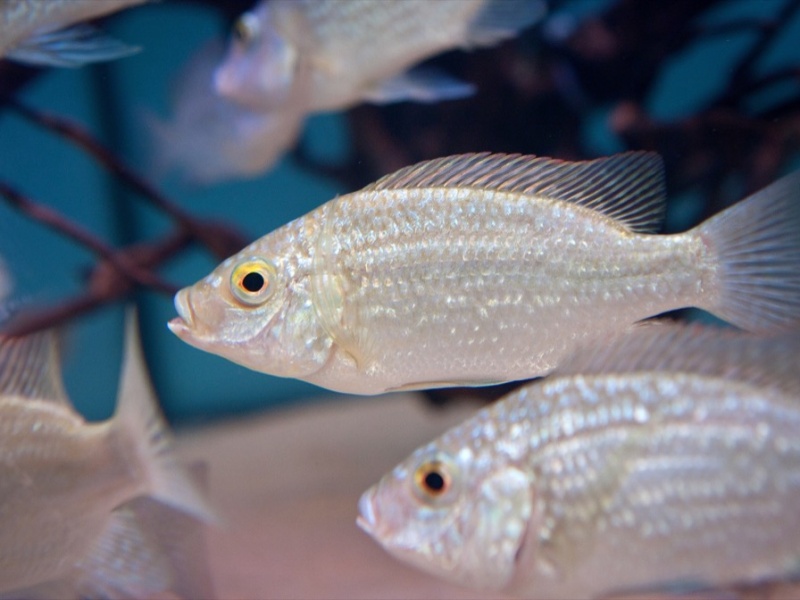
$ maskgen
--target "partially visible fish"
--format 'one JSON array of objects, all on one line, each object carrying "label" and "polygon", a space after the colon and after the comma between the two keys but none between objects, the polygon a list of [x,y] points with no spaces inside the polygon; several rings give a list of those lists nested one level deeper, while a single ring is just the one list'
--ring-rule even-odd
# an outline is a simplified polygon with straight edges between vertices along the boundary
[{"label": "partially visible fish", "polygon": [[[80,598],[149,598],[167,591],[185,600],[200,598],[211,600],[216,596],[207,560],[203,525],[195,517],[148,497],[139,497],[115,510],[106,530],[85,559],[79,563],[75,571],[67,581]],[[207,464],[197,463],[191,466],[194,482],[206,480]],[[200,487],[205,490],[208,486],[204,483]]]},{"label": "partially visible fish", "polygon": [[747,330],[769,332],[800,325],[800,171],[788,176],[682,235],[655,235],[665,207],[662,165],[659,156],[639,151],[580,163],[527,156],[478,154],[441,158],[402,169],[355,193],[343,195],[258,240],[218,266],[209,276],[175,295],[178,317],[169,323],[171,330],[187,343],[264,373],[300,379],[346,393],[373,394],[390,390],[495,383],[541,376],[552,370],[568,352],[581,343],[622,331],[641,320],[679,307],[698,306]]},{"label": "partially visible fish", "polygon": [[358,524],[392,555],[428,572],[466,586],[507,592],[528,598],[595,598],[651,590],[669,591],[727,587],[790,578],[800,571],[800,437],[800,332],[776,338],[762,338],[728,330],[656,325],[637,329],[609,344],[595,344],[567,360],[555,375],[519,389],[415,452],[360,498]]},{"label": "partially visible fish", "polygon": [[[67,400],[61,377],[55,333],[48,332],[21,338],[0,337],[0,540],[0,595],[18,596],[18,590],[39,590],[35,595],[48,596],[47,590],[62,589],[75,577],[86,585],[116,585],[124,598],[151,595],[154,583],[184,584],[172,573],[156,582],[138,579],[143,565],[134,561],[118,564],[124,557],[103,554],[123,547],[130,552],[147,547],[142,538],[148,528],[136,505],[123,506],[145,495],[198,519],[213,521],[213,514],[201,492],[172,454],[170,441],[157,408],[140,349],[135,321],[129,318],[125,355],[116,414],[109,422],[86,423]],[[96,581],[85,566],[107,564],[119,575],[116,581],[107,581],[100,572]],[[165,562],[161,570],[171,568]]]},{"label": "partially visible fish", "polygon": [[213,600],[216,596],[207,561],[202,523],[188,514],[148,497],[138,497],[112,512],[105,529],[86,556],[75,564],[63,577],[6,594],[0,593],[0,600],[13,600],[23,597],[27,600],[73,599],[136,600],[142,598],[172,598]]},{"label": "partially visible fish", "polygon": [[167,122],[148,115],[146,123],[151,133],[154,160],[153,169],[159,176],[175,167],[189,183],[208,184],[226,179],[253,176],[263,172],[293,145],[300,132],[306,112],[308,79],[300,70],[295,78],[282,106],[266,112],[254,111],[217,94],[213,85],[213,71],[223,55],[224,49],[221,40],[213,40],[205,45],[187,64],[177,83],[172,104],[172,116]]},{"label": "partially visible fish", "polygon": [[138,52],[138,49],[102,35],[95,29],[81,22],[100,17],[149,0],[4,0],[0,5],[0,56],[22,62],[38,65],[69,67],[78,67],[90,62],[103,61],[123,57]]},{"label": "partially visible fish", "polygon": [[425,59],[450,49],[494,45],[541,19],[547,10],[544,0],[346,0],[270,0],[261,2],[253,11],[245,13],[236,24],[227,58],[215,74],[216,88],[220,94],[250,107],[268,110],[284,105],[300,62],[307,61],[312,71],[311,112],[341,110],[363,101],[384,103],[405,100],[430,101],[463,97],[472,93],[473,87],[446,77],[417,76],[406,70]]}]

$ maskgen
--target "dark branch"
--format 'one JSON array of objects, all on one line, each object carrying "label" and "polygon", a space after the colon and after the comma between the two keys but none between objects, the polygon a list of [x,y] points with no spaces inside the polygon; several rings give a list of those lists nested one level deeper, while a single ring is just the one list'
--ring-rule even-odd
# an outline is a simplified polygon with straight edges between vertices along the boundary
[{"label": "dark branch", "polygon": [[143,286],[150,287],[164,293],[171,294],[175,293],[175,288],[157,276],[140,268],[135,264],[130,262],[125,255],[120,256],[114,249],[80,225],[70,220],[53,209],[37,203],[23,195],[4,182],[0,182],[0,194],[6,198],[8,204],[20,212],[45,225],[49,228],[70,238],[94,252],[109,262],[119,272],[129,279]]}]

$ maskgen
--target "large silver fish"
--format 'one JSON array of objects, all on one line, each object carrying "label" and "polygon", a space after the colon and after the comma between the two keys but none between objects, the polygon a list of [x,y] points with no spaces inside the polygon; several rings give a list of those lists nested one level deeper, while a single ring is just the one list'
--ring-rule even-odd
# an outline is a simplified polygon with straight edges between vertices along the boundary
[{"label": "large silver fish", "polygon": [[0,56],[27,63],[40,65],[76,67],[91,62],[108,60],[136,53],[138,49],[101,35],[94,29],[86,25],[75,25],[85,21],[100,17],[150,0],[1,0],[0,5]]},{"label": "large silver fish", "polygon": [[461,97],[472,92],[471,86],[442,77],[404,72],[416,63],[441,52],[460,47],[490,46],[512,36],[543,17],[546,7],[544,0],[335,0],[264,0],[252,11],[244,14],[236,24],[228,56],[215,75],[216,89],[221,95],[252,107],[271,109],[285,104],[299,64],[304,61],[311,66],[313,84],[307,107],[308,112],[339,110],[363,101],[386,102],[405,100],[430,101]]},{"label": "large silver fish", "polygon": [[[59,589],[90,590],[112,588],[125,591],[123,597],[149,597],[156,592],[188,590],[205,594],[170,568],[171,541],[155,544],[152,518],[170,523],[169,507],[206,520],[214,519],[204,497],[183,467],[176,461],[148,379],[134,324],[130,319],[117,411],[111,421],[87,424],[68,402],[62,383],[55,335],[49,332],[22,338],[0,338],[0,540],[0,596],[18,597],[21,589],[26,597],[47,597]],[[146,496],[168,505],[159,510],[133,501]],[[143,562],[146,553],[160,564]],[[191,576],[203,581],[207,580],[201,572]]]},{"label": "large silver fish", "polygon": [[800,436],[800,333],[773,339],[724,330],[647,326],[612,344],[599,344],[567,361],[556,375],[518,390],[416,451],[361,497],[358,524],[391,554],[430,573],[466,586],[499,590],[529,598],[594,598],[635,591],[719,587],[787,578],[800,571]]},{"label": "large silver fish", "polygon": [[180,291],[174,301],[180,317],[169,322],[173,332],[190,344],[256,370],[300,379],[346,393],[372,394],[394,389],[483,384],[529,378],[547,373],[577,344],[624,330],[637,321],[678,307],[697,306],[750,331],[774,331],[800,324],[800,172],[792,174],[684,234],[652,235],[663,213],[664,190],[661,160],[652,153],[629,153],[587,162],[568,162],[536,157],[480,154],[448,157],[405,168],[355,193],[341,196],[249,245],[195,285]]}]

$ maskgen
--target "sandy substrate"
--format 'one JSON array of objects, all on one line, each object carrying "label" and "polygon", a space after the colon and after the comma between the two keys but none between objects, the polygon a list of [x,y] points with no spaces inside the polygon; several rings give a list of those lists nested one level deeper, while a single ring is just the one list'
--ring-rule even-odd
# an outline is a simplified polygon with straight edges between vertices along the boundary
[{"label": "sandy substrate", "polygon": [[220,599],[289,598],[409,598],[497,598],[497,594],[481,595],[449,585],[396,562],[356,526],[357,502],[362,492],[421,444],[427,442],[472,413],[477,407],[471,403],[443,410],[428,410],[417,396],[408,394],[374,398],[341,398],[280,413],[275,412],[217,426],[181,437],[181,453],[188,458],[208,461],[211,498],[227,522],[224,528],[207,532],[209,559]]},{"label": "sandy substrate", "polygon": [[[431,410],[413,393],[374,398],[340,398],[283,412],[274,412],[193,432],[180,438],[180,451],[187,459],[202,459],[209,463],[210,494],[226,525],[207,532],[209,562],[219,598],[227,600],[281,598],[377,599],[381,598],[432,599],[499,598],[497,594],[481,594],[450,585],[396,562],[356,526],[357,502],[362,492],[416,448],[472,414],[477,406],[466,403],[443,410]],[[688,595],[680,598],[727,600],[800,598],[800,586],[782,585],[767,588]]]}]

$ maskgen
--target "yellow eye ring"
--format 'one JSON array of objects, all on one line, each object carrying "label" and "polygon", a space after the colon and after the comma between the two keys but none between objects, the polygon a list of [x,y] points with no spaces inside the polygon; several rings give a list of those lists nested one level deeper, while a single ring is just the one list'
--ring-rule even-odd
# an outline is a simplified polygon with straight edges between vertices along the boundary
[{"label": "yellow eye ring", "polygon": [[446,464],[439,460],[427,460],[418,466],[414,473],[414,486],[420,496],[426,500],[435,500],[445,495],[450,489],[452,485],[452,476]]},{"label": "yellow eye ring", "polygon": [[277,269],[270,263],[260,258],[249,258],[236,265],[231,273],[231,291],[235,298],[244,304],[254,306],[262,304],[268,300],[274,293],[276,287]]}]

